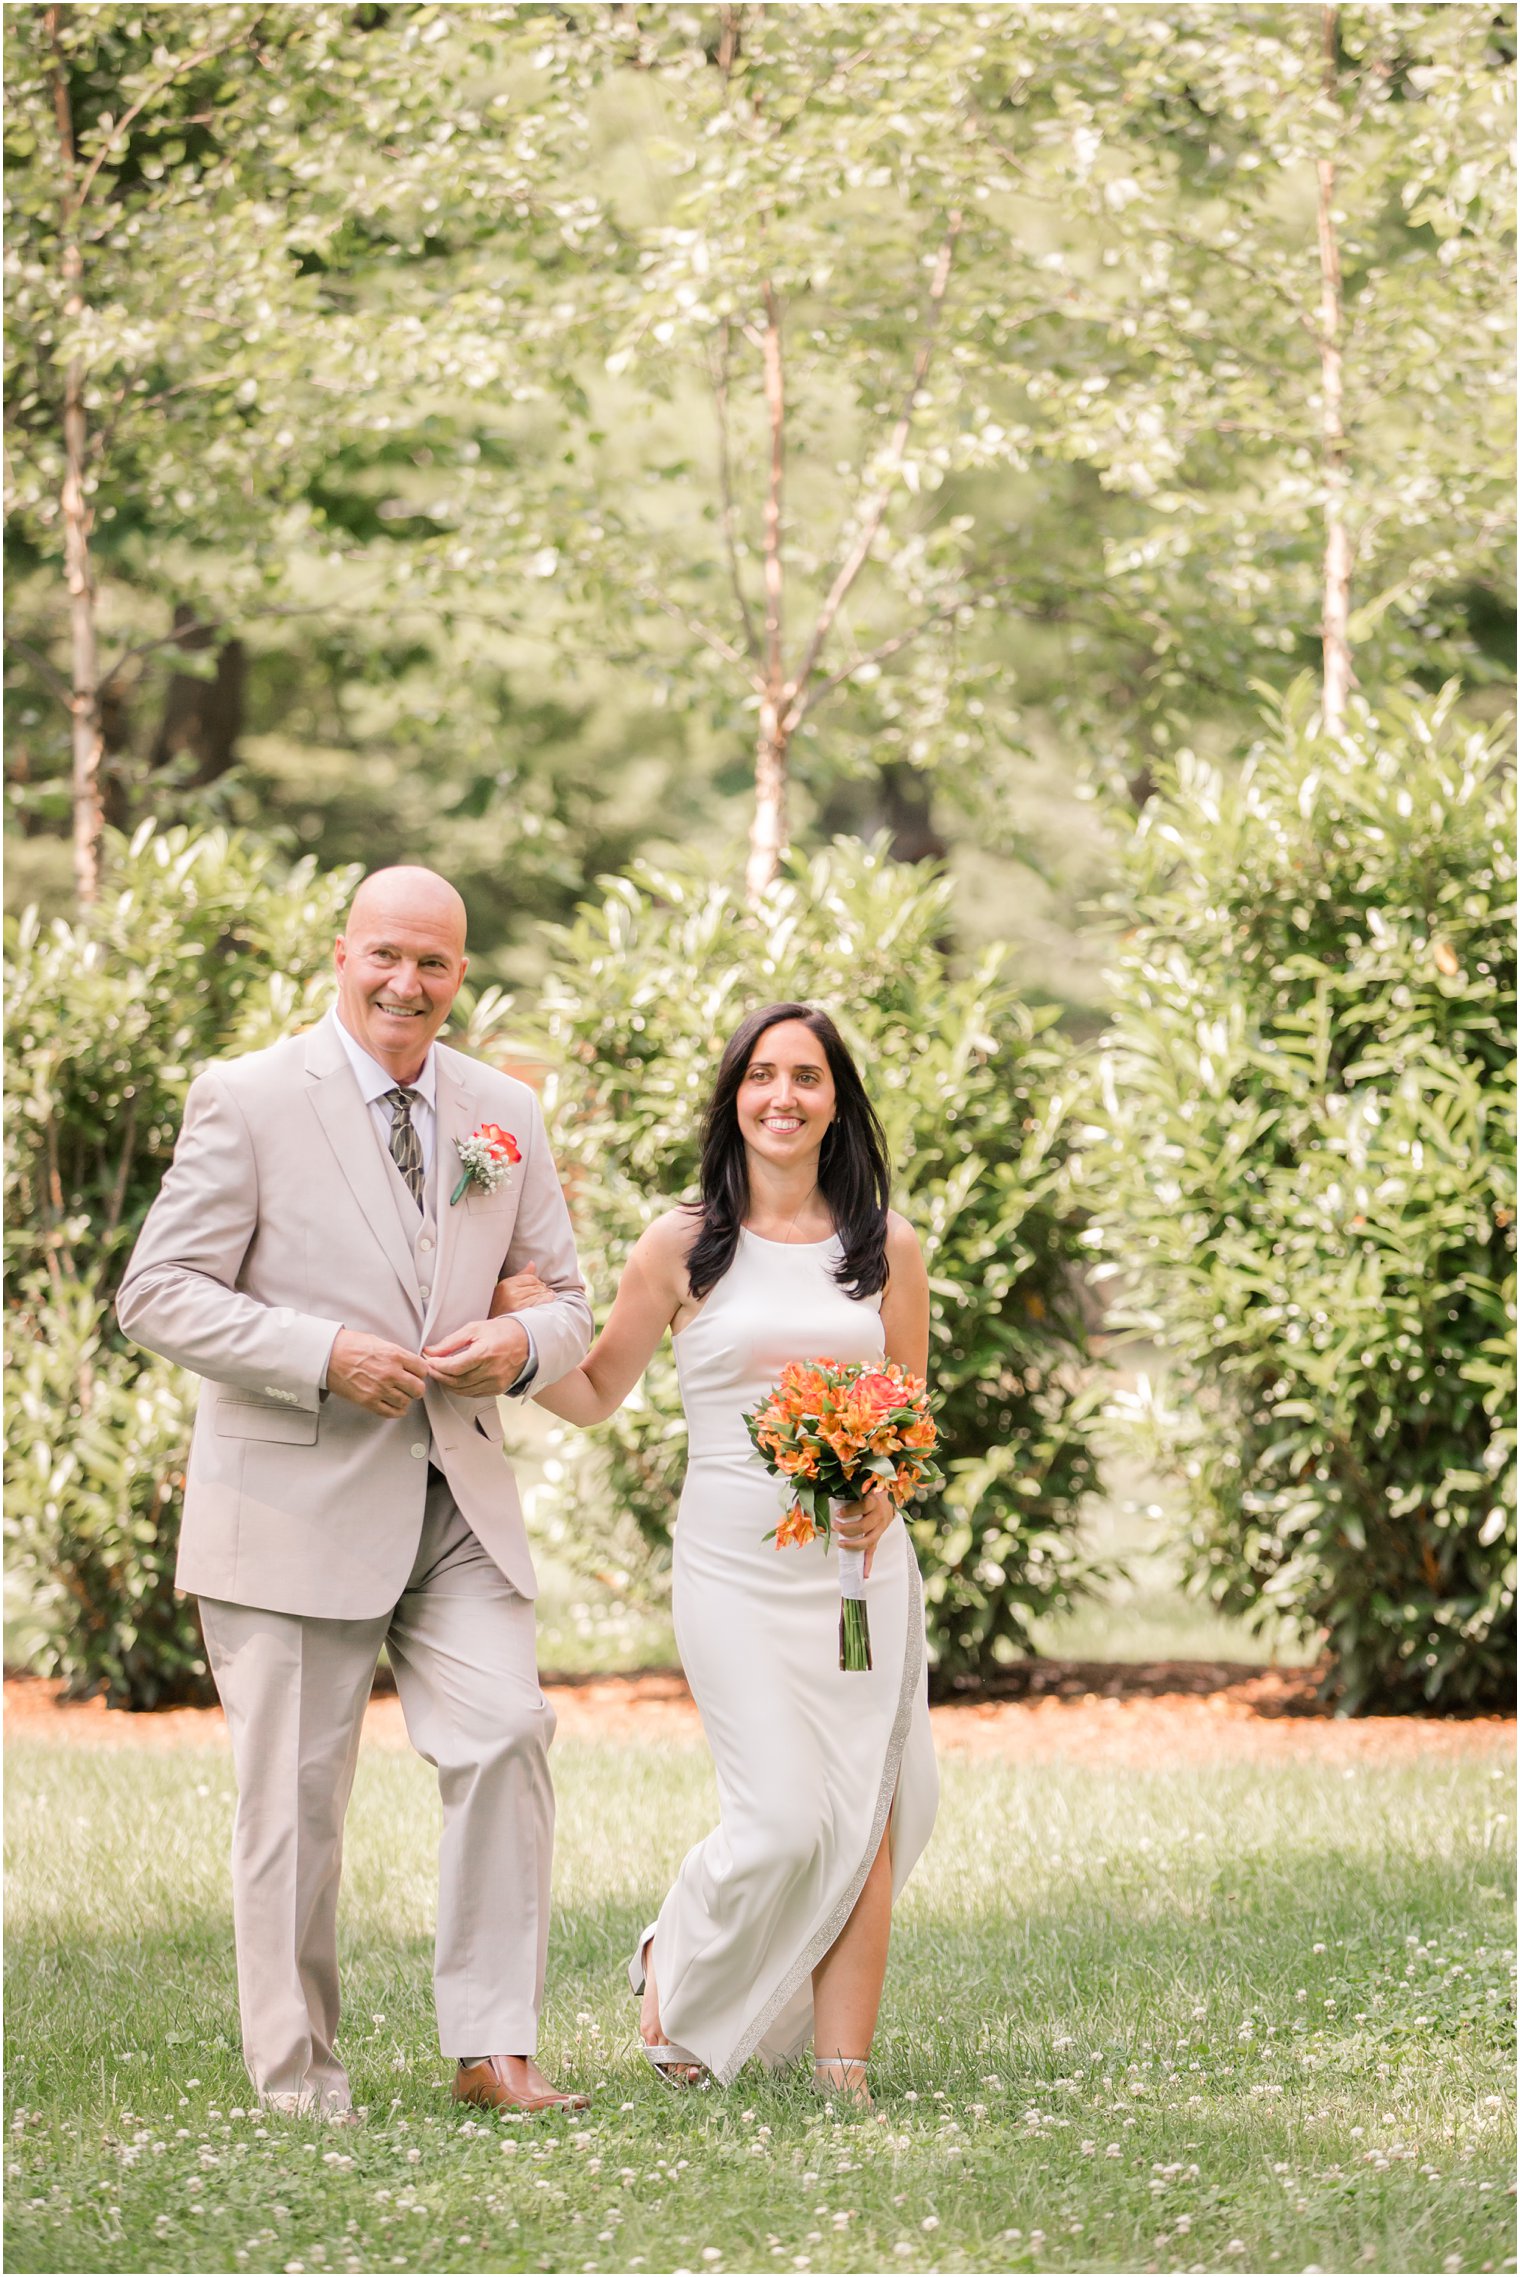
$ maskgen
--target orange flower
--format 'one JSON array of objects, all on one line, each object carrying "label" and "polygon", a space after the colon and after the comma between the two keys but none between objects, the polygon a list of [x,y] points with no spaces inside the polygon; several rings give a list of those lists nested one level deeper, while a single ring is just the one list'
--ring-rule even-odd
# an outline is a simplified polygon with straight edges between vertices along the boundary
[{"label": "orange flower", "polygon": [[817,1528],[800,1506],[794,1506],[786,1515],[778,1526],[775,1537],[777,1550],[792,1546],[807,1546],[816,1538]]},{"label": "orange flower", "polygon": [[828,1388],[817,1364],[791,1362],[783,1370],[780,1383],[788,1405],[802,1405],[826,1395]]},{"label": "orange flower", "polygon": [[882,1476],[895,1506],[903,1507],[940,1480],[933,1452],[938,1440],[925,1384],[893,1362],[875,1364],[820,1359],[787,1363],[772,1391],[745,1420],[764,1467],[788,1485],[810,1482],[818,1502],[819,1516],[810,1519],[795,1505],[776,1537],[782,1547],[830,1537],[822,1501],[856,1500],[872,1478]]}]

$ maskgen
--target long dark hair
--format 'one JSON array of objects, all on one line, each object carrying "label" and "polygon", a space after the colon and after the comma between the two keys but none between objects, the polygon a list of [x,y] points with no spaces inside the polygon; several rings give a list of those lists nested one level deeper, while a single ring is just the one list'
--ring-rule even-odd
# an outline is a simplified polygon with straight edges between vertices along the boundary
[{"label": "long dark hair", "polygon": [[827,1013],[802,1003],[772,1004],[747,1016],[726,1046],[703,1122],[700,1185],[701,1228],[687,1260],[692,1298],[703,1298],[731,1267],[750,1200],[744,1143],[736,1114],[739,1088],[760,1036],[787,1020],[803,1023],[822,1044],[836,1092],[835,1116],[824,1138],[819,1160],[819,1185],[844,1253],[834,1277],[850,1296],[861,1299],[885,1288],[889,1163],[884,1131],[842,1037]]}]

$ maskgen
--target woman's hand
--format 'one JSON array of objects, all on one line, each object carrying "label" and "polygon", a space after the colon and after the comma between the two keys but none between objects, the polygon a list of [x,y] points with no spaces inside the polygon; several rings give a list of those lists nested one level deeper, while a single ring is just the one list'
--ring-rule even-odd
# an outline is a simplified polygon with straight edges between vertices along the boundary
[{"label": "woman's hand", "polygon": [[864,1573],[869,1578],[875,1548],[897,1514],[884,1485],[876,1481],[859,1501],[837,1506],[831,1531],[834,1543],[839,1547],[865,1551]]},{"label": "woman's hand", "polygon": [[490,1319],[521,1311],[552,1301],[555,1292],[539,1277],[535,1264],[531,1263],[516,1274],[499,1280],[495,1287],[489,1313]]}]

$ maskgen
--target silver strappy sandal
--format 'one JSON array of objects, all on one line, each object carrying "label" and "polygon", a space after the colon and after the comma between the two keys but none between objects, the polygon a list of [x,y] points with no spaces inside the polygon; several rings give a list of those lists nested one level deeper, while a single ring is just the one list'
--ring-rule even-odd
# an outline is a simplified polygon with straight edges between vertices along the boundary
[{"label": "silver strappy sandal", "polygon": [[[642,2053],[665,2085],[675,2091],[710,2085],[709,2075],[699,2061],[686,2052],[666,2043],[648,2043],[641,2038],[639,2042]],[[647,1983],[647,1952],[655,1933],[656,1924],[651,1923],[640,1935],[627,1969],[629,1983],[635,1998],[641,1998]]]},{"label": "silver strappy sandal", "polygon": [[[824,2096],[835,2096],[866,2110],[874,2107],[867,2083],[868,2058],[833,2057],[815,2058],[813,2069],[812,2088],[815,2093]],[[844,2076],[829,2077],[830,2072]]]}]

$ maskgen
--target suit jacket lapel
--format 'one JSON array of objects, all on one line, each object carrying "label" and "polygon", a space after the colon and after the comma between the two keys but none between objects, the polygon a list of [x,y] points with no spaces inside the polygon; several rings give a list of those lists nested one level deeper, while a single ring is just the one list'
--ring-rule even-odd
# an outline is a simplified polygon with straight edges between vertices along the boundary
[{"label": "suit jacket lapel", "polygon": [[345,1178],[373,1234],[419,1315],[423,1308],[414,1254],[406,1239],[380,1153],[375,1128],[340,1041],[326,1022],[312,1031],[308,1041],[307,1068],[312,1102]]},{"label": "suit jacket lapel", "polygon": [[438,1248],[438,1267],[424,1323],[424,1342],[445,1298],[455,1254],[469,1207],[469,1194],[454,1206],[450,1199],[462,1173],[457,1146],[477,1128],[480,1118],[478,1096],[469,1079],[469,1062],[442,1050],[437,1051],[436,1148],[434,1167]]}]

